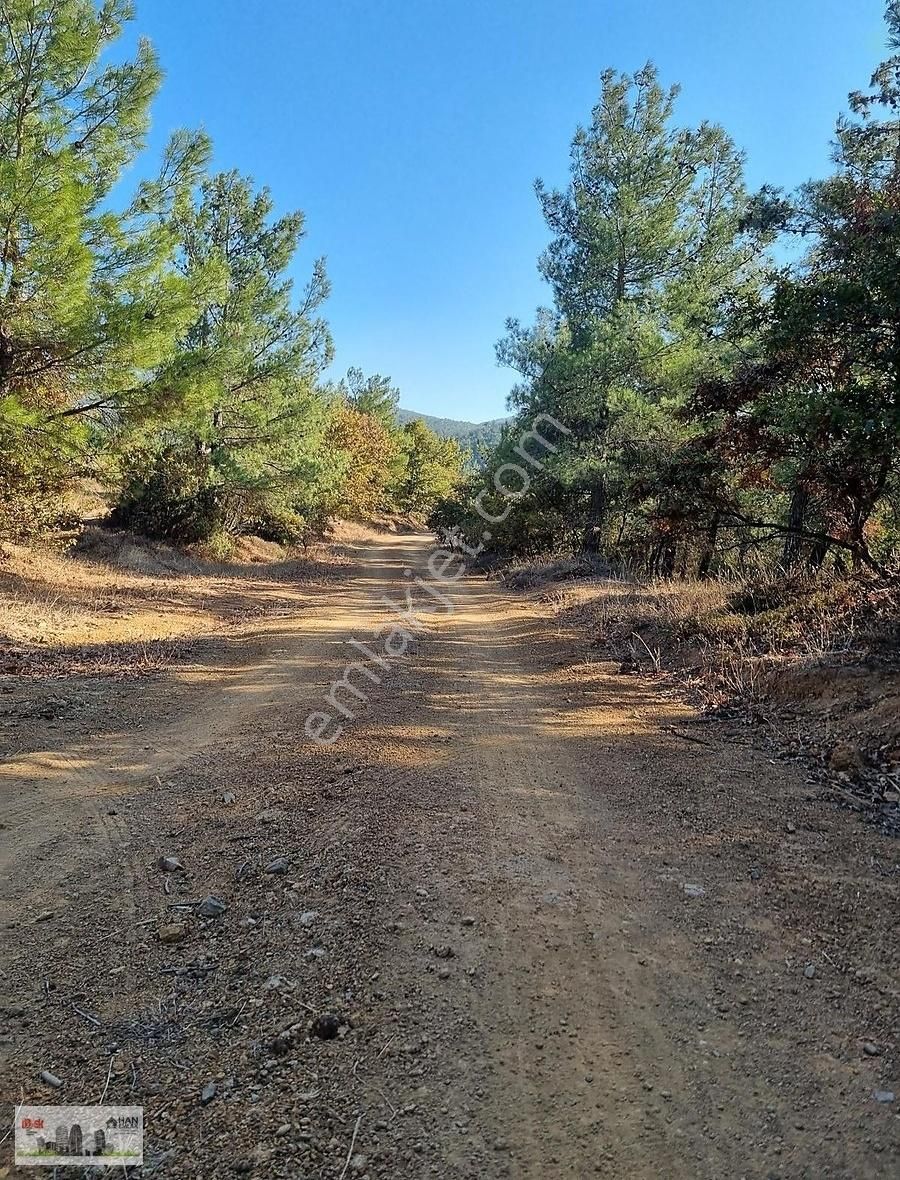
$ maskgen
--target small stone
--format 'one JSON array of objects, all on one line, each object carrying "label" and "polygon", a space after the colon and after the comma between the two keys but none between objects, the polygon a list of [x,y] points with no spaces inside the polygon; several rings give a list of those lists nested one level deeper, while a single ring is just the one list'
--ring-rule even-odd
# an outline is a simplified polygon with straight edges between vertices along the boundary
[{"label": "small stone", "polygon": [[352,1156],[350,1160],[349,1167],[350,1172],[354,1174],[360,1175],[365,1172],[368,1165],[367,1157],[362,1154],[358,1153]]},{"label": "small stone", "polygon": [[428,899],[428,894],[426,889],[420,887],[415,889],[415,896],[422,899]]},{"label": "small stone", "polygon": [[881,1051],[879,1047],[872,1042],[864,1042],[862,1046],[864,1055],[872,1057],[876,1057],[880,1055]]},{"label": "small stone", "polygon": [[829,759],[829,767],[838,773],[851,774],[865,768],[865,758],[860,748],[849,743],[836,746],[831,753]]},{"label": "small stone", "polygon": [[749,871],[750,879],[756,881],[760,880],[762,877],[762,869],[757,865],[753,865]]},{"label": "small stone", "polygon": [[224,804],[230,805],[236,802],[236,795],[234,791],[228,790],[222,794],[221,799]]},{"label": "small stone", "polygon": [[494,1143],[494,1150],[499,1151],[509,1151],[509,1142],[504,1139],[497,1139]]},{"label": "small stone", "polygon": [[276,1137],[285,1137],[291,1132],[291,1123],[284,1123],[278,1127],[275,1133]]},{"label": "small stone", "polygon": [[260,811],[255,817],[258,822],[264,824],[270,824],[279,823],[286,818],[286,812],[280,808],[268,808]]},{"label": "small stone", "polygon": [[447,959],[455,957],[455,951],[448,945],[444,944],[434,948],[434,953],[437,958],[443,959]]},{"label": "small stone", "polygon": [[882,1104],[889,1104],[894,1102],[895,1098],[894,1092],[887,1090],[875,1090],[873,1096],[875,1101]]},{"label": "small stone", "polygon": [[309,927],[318,919],[320,915],[319,911],[312,910],[301,912],[298,920],[300,925],[305,927]]},{"label": "small stone", "polygon": [[177,857],[171,856],[161,856],[158,862],[158,866],[163,872],[168,873],[183,872],[184,868],[183,864]]},{"label": "small stone", "polygon": [[201,1105],[208,1105],[216,1097],[217,1091],[217,1087],[215,1082],[208,1082],[203,1088],[200,1095],[200,1101]]},{"label": "small stone", "polygon": [[213,895],[209,895],[202,900],[198,907],[197,912],[200,916],[210,918],[220,917],[226,912],[227,906],[225,902]]},{"label": "small stone", "polygon": [[810,979],[814,978],[816,974],[816,968],[814,964],[808,963],[804,969],[804,974],[805,978]]},{"label": "small stone", "polygon": [[55,912],[51,910],[40,912],[34,919],[35,923],[42,923],[50,920],[55,917]]},{"label": "small stone", "polygon": [[304,957],[308,962],[325,958],[327,953],[323,947],[313,947],[306,951]]},{"label": "small stone", "polygon": [[449,968],[445,967],[441,967],[437,972],[438,978],[442,980],[446,980],[450,978],[451,972]]},{"label": "small stone", "polygon": [[789,834],[793,834],[797,831],[795,823],[789,821],[786,825],[786,829]]},{"label": "small stone", "polygon": [[294,1040],[293,1032],[291,1028],[281,1030],[270,1043],[269,1048],[270,1052],[277,1056],[282,1056],[288,1053],[293,1046]]},{"label": "small stone", "polygon": [[461,920],[461,925],[465,927],[473,927],[476,923],[476,918],[473,916],[464,916]]},{"label": "small stone", "polygon": [[40,1072],[40,1079],[47,1085],[52,1088],[57,1089],[62,1088],[64,1084],[62,1080],[49,1071],[45,1070]]},{"label": "small stone", "polygon": [[315,1017],[311,1023],[310,1028],[312,1035],[320,1039],[327,1040],[335,1039],[338,1035],[340,1027],[340,1021],[338,1017],[331,1013],[324,1013]]},{"label": "small stone", "polygon": [[266,864],[264,871],[269,874],[282,875],[286,874],[290,868],[288,858],[280,856],[273,859]]},{"label": "small stone", "polygon": [[695,883],[685,883],[683,886],[683,892],[687,897],[696,898],[702,897],[705,895],[706,891],[704,887]]},{"label": "small stone", "polygon": [[160,927],[158,934],[159,941],[165,944],[175,944],[184,940],[188,935],[188,930],[187,926],[181,923],[174,923]]}]

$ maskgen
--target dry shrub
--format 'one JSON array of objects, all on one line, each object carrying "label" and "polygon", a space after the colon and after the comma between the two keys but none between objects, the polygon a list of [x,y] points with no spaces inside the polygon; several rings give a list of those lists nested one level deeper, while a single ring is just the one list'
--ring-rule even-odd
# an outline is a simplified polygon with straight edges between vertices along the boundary
[{"label": "dry shrub", "polygon": [[542,559],[511,562],[500,571],[500,580],[512,589],[521,590],[535,589],[556,582],[601,576],[608,577],[611,571],[608,565],[599,559],[586,556],[572,557],[555,556]]},{"label": "dry shrub", "polygon": [[[863,659],[896,660],[900,635],[900,585],[856,579],[775,579],[738,582],[665,580],[643,583],[608,578],[591,582],[567,582],[572,589],[560,598],[558,591],[544,589],[538,601],[591,635],[595,644],[622,661],[626,670],[678,671],[687,677],[709,707],[737,703],[753,712],[761,708],[779,674],[786,668],[828,666]],[[555,563],[533,563],[526,569],[551,572]],[[515,567],[508,584],[523,580]],[[542,585],[531,572],[527,585]]]}]

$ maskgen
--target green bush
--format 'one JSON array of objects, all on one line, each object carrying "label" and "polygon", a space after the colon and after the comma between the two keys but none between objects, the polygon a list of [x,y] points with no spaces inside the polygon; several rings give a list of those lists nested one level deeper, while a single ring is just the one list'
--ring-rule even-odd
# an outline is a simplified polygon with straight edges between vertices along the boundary
[{"label": "green bush", "polygon": [[241,531],[287,547],[305,547],[314,539],[315,530],[301,514],[282,508],[264,506],[256,512],[251,513],[243,524]]},{"label": "green bush", "polygon": [[157,451],[141,449],[129,453],[123,465],[123,490],[112,515],[112,524],[155,538],[190,543],[206,541],[226,529],[227,510],[221,488],[213,482],[209,456],[198,449],[190,451],[172,445]]},{"label": "green bush", "polygon": [[21,541],[41,534],[61,524],[62,503],[61,497],[69,482],[69,476],[58,454],[45,446],[30,444],[26,433],[0,427],[0,541]]}]

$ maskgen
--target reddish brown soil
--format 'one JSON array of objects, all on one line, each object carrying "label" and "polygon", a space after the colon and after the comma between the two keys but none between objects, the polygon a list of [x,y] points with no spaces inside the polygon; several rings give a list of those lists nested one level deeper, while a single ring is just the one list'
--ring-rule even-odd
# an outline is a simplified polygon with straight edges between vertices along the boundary
[{"label": "reddish brown soil", "polygon": [[[147,1120],[145,1175],[178,1178],[467,1178],[853,1178],[895,1177],[900,1169],[900,1102],[876,1102],[874,1091],[900,1091],[897,911],[900,845],[830,805],[800,771],[736,741],[649,682],[589,658],[589,649],[554,618],[476,577],[456,585],[452,615],[432,618],[416,649],[376,687],[358,721],[326,750],[303,738],[304,719],[355,653],[345,645],[387,621],[381,594],[401,595],[404,568],[424,562],[426,537],[391,537],[359,544],[342,581],[275,585],[279,615],[209,632],[191,662],[132,678],[75,674],[54,678],[51,717],[15,713],[36,682],[7,680],[3,759],[0,1018],[5,1102],[87,1102],[143,1103]],[[217,920],[172,907],[213,893],[229,906]],[[308,1023],[326,1011],[339,1017],[339,1037],[311,1037]],[[156,864],[162,854],[179,856],[186,873],[166,876]],[[161,942],[161,929],[183,923],[182,941]],[[286,875],[264,872],[275,856],[289,858]],[[65,1082],[57,1092],[39,1080],[46,1068]]]}]

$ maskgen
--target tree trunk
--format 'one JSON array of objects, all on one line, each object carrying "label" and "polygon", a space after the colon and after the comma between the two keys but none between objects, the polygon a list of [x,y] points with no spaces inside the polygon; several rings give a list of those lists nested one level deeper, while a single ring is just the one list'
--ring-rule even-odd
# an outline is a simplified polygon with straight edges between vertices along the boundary
[{"label": "tree trunk", "polygon": [[626,262],[624,254],[620,254],[617,267],[616,286],[617,297],[620,301],[624,299],[626,290]]},{"label": "tree trunk", "polygon": [[814,572],[820,571],[831,545],[827,539],[823,538],[815,541],[812,546],[807,561],[808,568]]},{"label": "tree trunk", "polygon": [[602,480],[598,480],[591,488],[588,509],[588,517],[583,536],[582,547],[585,552],[596,553],[600,551],[602,535],[602,529],[605,517],[606,502],[604,485]]},{"label": "tree trunk", "polygon": [[787,523],[788,531],[785,536],[782,558],[782,565],[785,571],[791,570],[796,564],[801,554],[803,537],[798,534],[804,529],[809,497],[807,489],[799,484],[795,484],[790,503]]},{"label": "tree trunk", "polygon": [[720,514],[717,510],[713,515],[707,529],[705,540],[698,567],[698,577],[702,579],[708,578],[715,551],[720,520]]}]

